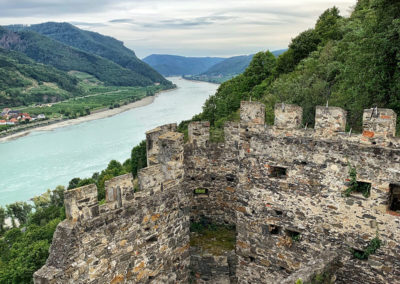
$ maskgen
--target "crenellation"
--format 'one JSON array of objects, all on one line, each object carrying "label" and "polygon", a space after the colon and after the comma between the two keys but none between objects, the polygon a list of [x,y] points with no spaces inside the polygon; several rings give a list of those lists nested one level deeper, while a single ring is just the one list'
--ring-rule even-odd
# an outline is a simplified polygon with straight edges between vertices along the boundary
[{"label": "crenellation", "polygon": [[281,103],[277,103],[275,106],[274,111],[275,116],[274,125],[276,128],[287,129],[293,129],[300,128],[300,127],[302,123],[303,109],[297,105]]},{"label": "crenellation", "polygon": [[64,197],[64,202],[66,210],[66,219],[74,221],[84,221],[91,218],[95,217],[99,214],[97,189],[96,185],[92,184],[71,190],[65,192]]},{"label": "crenellation", "polygon": [[[138,172],[139,190],[135,192],[130,173],[106,182],[106,205],[97,206],[97,189],[92,185],[68,191],[65,196],[67,219],[58,225],[46,265],[35,273],[35,283],[188,283],[191,274],[198,283],[278,283],[293,283],[299,279],[310,282],[323,272],[337,283],[400,283],[400,273],[400,200],[400,140],[395,137],[396,115],[393,111],[384,109],[365,110],[364,115],[364,134],[345,133],[346,111],[335,107],[316,107],[315,128],[300,128],[303,110],[295,105],[277,104],[275,108],[275,126],[264,125],[265,107],[259,102],[241,102],[241,122],[227,122],[224,127],[225,143],[209,143],[209,122],[197,122],[190,125],[189,143],[183,144],[183,134],[168,130],[173,126],[148,132],[151,164]],[[196,221],[234,225],[236,232],[235,250],[218,257],[208,252],[202,256],[190,244],[189,221]],[[369,196],[353,190],[347,197],[344,192],[350,187],[349,165],[355,168],[357,182],[367,182],[371,184]],[[357,259],[351,250],[365,251],[371,240],[378,236],[382,245],[365,260]]]},{"label": "crenellation", "polygon": [[261,103],[257,102],[242,101],[240,107],[241,111],[240,112],[240,119],[242,123],[245,123],[257,125],[264,125],[265,121],[265,105]]},{"label": "crenellation", "polygon": [[367,138],[379,138],[386,139],[395,136],[396,128],[397,114],[391,109],[372,108],[364,110],[363,117],[363,136]]},{"label": "crenellation", "polygon": [[341,108],[337,107],[331,107],[317,106],[316,109],[315,121],[315,125],[314,130],[321,135],[325,135],[327,136],[337,132],[344,132],[346,127],[346,122],[347,112]]},{"label": "crenellation", "polygon": [[200,147],[206,146],[210,139],[210,123],[207,121],[200,122],[196,121],[197,122],[191,122],[188,126],[188,133],[189,143],[194,143]]},{"label": "crenellation", "polygon": [[158,137],[167,132],[175,132],[177,128],[177,124],[175,123],[171,123],[173,124],[168,124],[160,126],[154,129],[150,130],[146,132],[146,140],[147,164],[150,166],[158,163],[158,159],[157,158],[159,152]]},{"label": "crenellation", "polygon": [[133,179],[132,174],[128,174],[119,176],[105,182],[106,204],[114,207],[115,209],[123,206],[124,203],[133,199],[134,192]]}]

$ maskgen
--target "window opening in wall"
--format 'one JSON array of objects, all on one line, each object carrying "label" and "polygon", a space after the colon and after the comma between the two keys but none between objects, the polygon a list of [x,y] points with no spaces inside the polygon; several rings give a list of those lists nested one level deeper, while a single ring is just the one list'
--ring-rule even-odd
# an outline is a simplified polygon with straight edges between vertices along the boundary
[{"label": "window opening in wall", "polygon": [[400,184],[390,184],[390,188],[389,205],[389,210],[393,211],[398,212],[400,213]]},{"label": "window opening in wall", "polygon": [[285,234],[293,240],[291,241],[296,241],[294,242],[300,241],[301,237],[301,236],[300,232],[291,230],[286,229],[288,230],[284,231],[287,233]]},{"label": "window opening in wall", "polygon": [[269,176],[275,178],[285,178],[287,175],[287,169],[282,167],[278,167],[272,166],[270,168]]},{"label": "window opening in wall", "polygon": [[268,228],[271,235],[276,235],[280,233],[281,229],[281,227],[274,225],[269,225],[269,228]]},{"label": "window opening in wall", "polygon": [[148,238],[146,242],[149,243],[157,242],[158,239],[157,236],[153,236],[149,238],[149,240]]},{"label": "window opening in wall", "polygon": [[255,258],[251,256],[249,256],[250,263],[251,262],[255,262]]},{"label": "window opening in wall", "polygon": [[197,195],[208,195],[208,189],[204,188],[197,188],[194,190],[194,194]]},{"label": "window opening in wall", "polygon": [[279,210],[275,210],[276,215],[280,216],[283,215],[283,211]]},{"label": "window opening in wall", "polygon": [[235,180],[235,176],[231,174],[227,174],[229,175],[226,175],[226,180],[230,182],[233,182]]}]

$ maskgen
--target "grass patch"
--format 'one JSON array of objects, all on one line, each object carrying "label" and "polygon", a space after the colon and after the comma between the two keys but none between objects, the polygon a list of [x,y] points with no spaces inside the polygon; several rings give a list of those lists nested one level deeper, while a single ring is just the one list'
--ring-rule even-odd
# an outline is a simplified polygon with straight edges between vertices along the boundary
[{"label": "grass patch", "polygon": [[214,255],[222,255],[228,251],[234,250],[235,246],[236,238],[236,231],[234,226],[210,224],[205,224],[201,222],[197,223],[191,223],[191,232],[190,245],[199,248],[202,252],[206,252],[210,253]]}]

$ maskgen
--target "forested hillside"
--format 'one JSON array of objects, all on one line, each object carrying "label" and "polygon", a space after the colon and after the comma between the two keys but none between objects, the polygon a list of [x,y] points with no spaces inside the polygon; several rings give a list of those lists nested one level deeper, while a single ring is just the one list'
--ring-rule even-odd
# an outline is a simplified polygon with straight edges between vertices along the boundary
[{"label": "forested hillside", "polygon": [[241,56],[237,56],[228,58],[223,61],[219,63],[218,63],[207,70],[206,72],[202,73],[202,75],[215,76],[220,75],[224,75],[239,74],[243,72],[250,63],[252,59],[253,55],[245,55]]},{"label": "forested hillside", "polygon": [[66,71],[75,70],[88,73],[94,76],[101,81],[108,85],[121,86],[146,86],[154,84],[150,79],[129,69],[127,69],[107,59],[80,50],[66,45],[50,38],[31,31],[24,31],[14,32],[0,27],[0,47],[10,50],[18,51],[23,53],[37,62],[49,65],[61,70]]},{"label": "forested hillside", "polygon": [[180,75],[193,75],[202,73],[208,70],[212,66],[226,59],[225,58],[213,57],[188,57],[172,55],[167,55],[153,54],[143,59],[143,61],[147,63],[159,72],[165,76]]},{"label": "forested hillside", "polygon": [[77,78],[69,75],[65,72],[56,69],[50,66],[35,63],[34,61],[21,53],[10,51],[0,48],[0,106],[14,106],[27,105],[36,102],[53,102],[69,98],[75,95],[80,95],[81,91],[78,87],[78,82]]},{"label": "forested hillside", "polygon": [[313,125],[316,105],[325,105],[329,100],[329,105],[342,107],[348,111],[348,127],[356,131],[361,130],[361,120],[363,109],[377,106],[391,108],[400,113],[400,14],[400,2],[387,0],[359,0],[350,18],[343,18],[335,7],[324,12],[319,18],[314,28],[304,31],[292,40],[287,51],[276,59],[270,52],[257,53],[244,73],[222,84],[215,95],[209,98],[205,104],[202,113],[194,117],[195,120],[208,120],[216,127],[222,126],[224,121],[236,118],[241,100],[257,100],[265,103],[267,122],[273,124],[273,108],[275,103],[281,102],[298,104],[304,108],[304,124]]},{"label": "forested hillside", "polygon": [[97,55],[106,58],[123,67],[131,70],[150,80],[154,83],[156,82],[168,85],[172,84],[168,81],[160,74],[144,62],[137,58],[134,52],[124,46],[123,42],[117,40],[111,37],[97,33],[80,29],[68,23],[61,23],[50,22],[28,26],[20,25],[16,25],[5,27],[11,30],[16,31],[26,30],[36,32],[68,45],[89,53]]},{"label": "forested hillside", "polygon": [[[231,57],[227,58],[220,62],[212,66],[206,71],[200,74],[194,75],[189,75],[183,77],[194,80],[205,81],[215,83],[222,83],[244,72],[249,65],[254,55],[255,54],[245,55]],[[277,57],[286,51],[286,49],[281,49],[283,50],[271,51],[272,54]]]}]

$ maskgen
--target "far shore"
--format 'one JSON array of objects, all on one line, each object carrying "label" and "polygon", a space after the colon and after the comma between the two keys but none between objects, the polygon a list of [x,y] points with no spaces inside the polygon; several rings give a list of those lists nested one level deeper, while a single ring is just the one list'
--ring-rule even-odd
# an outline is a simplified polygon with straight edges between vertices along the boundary
[{"label": "far shore", "polygon": [[180,77],[183,79],[189,81],[200,83],[208,83],[216,85],[221,85],[221,83],[217,83],[208,81],[198,80],[186,78],[182,76]]},{"label": "far shore", "polygon": [[78,124],[89,121],[110,117],[123,112],[136,108],[145,106],[151,104],[158,95],[163,92],[166,92],[177,89],[175,87],[174,89],[164,90],[157,93],[153,96],[149,96],[142,99],[138,101],[125,105],[123,105],[118,108],[109,109],[107,108],[93,111],[90,115],[85,116],[74,119],[69,119],[58,122],[48,124],[44,126],[40,126],[14,133],[0,138],[0,143],[5,142],[23,137],[28,135],[33,132],[40,131],[51,131],[59,128]]}]

